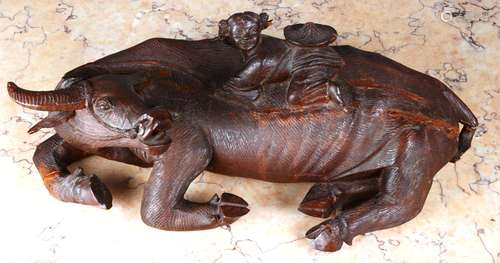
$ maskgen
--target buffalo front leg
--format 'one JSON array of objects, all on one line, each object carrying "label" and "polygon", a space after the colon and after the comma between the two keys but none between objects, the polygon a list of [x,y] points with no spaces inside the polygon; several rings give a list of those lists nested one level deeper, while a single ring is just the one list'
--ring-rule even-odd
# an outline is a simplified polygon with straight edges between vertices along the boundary
[{"label": "buffalo front leg", "polygon": [[[344,210],[335,217],[324,222],[312,228],[306,233],[306,237],[313,240],[314,247],[319,250],[332,252],[340,249],[344,241],[350,245],[355,236],[369,232],[394,227],[404,223],[412,219],[420,212],[432,184],[432,179],[436,172],[449,161],[441,158],[447,154],[438,153],[431,156],[430,145],[415,134],[411,134],[407,137],[409,141],[404,143],[400,146],[401,152],[393,166],[384,168],[381,172],[380,191],[376,196],[348,209]],[[436,143],[433,147],[439,147]]]},{"label": "buffalo front leg", "polygon": [[212,157],[211,147],[200,132],[191,131],[176,131],[169,149],[154,162],[152,173],[145,187],[141,210],[141,216],[144,222],[149,226],[165,230],[182,231],[208,229],[232,223],[240,217],[248,213],[247,203],[241,198],[233,194],[223,193],[221,197],[215,196],[209,201],[205,203],[198,203],[184,199],[184,195],[190,184],[208,165]]},{"label": "buffalo front leg", "polygon": [[97,176],[93,175],[89,176],[84,174],[81,168],[77,168],[74,172],[70,172],[67,168],[68,165],[89,155],[89,154],[73,147],[64,141],[60,136],[56,134],[37,146],[33,159],[34,163],[38,170],[46,187],[51,195],[62,201],[96,206],[108,209],[112,206],[112,198],[110,192]]},{"label": "buffalo front leg", "polygon": [[152,165],[144,160],[140,159],[135,153],[128,148],[112,147],[107,147],[105,148],[100,148],[95,151],[95,154],[106,159],[120,162],[141,167],[148,168],[152,166]]}]

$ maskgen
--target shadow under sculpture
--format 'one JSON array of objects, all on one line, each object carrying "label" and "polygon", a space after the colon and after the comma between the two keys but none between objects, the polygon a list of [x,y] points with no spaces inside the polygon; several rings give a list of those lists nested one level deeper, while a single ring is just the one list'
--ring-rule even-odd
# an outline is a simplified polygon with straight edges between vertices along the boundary
[{"label": "shadow under sculpture", "polygon": [[191,182],[204,170],[221,174],[283,183],[315,182],[297,209],[308,215],[328,219],[305,233],[317,250],[336,251],[345,243],[350,244],[356,235],[397,226],[415,217],[421,210],[432,183],[433,176],[448,162],[455,162],[469,148],[478,123],[473,114],[461,100],[440,81],[406,67],[381,55],[346,46],[330,46],[338,34],[332,27],[311,23],[291,25],[285,28],[285,40],[260,34],[270,23],[266,14],[246,12],[235,14],[219,23],[219,37],[195,41],[155,38],[77,68],[65,74],[54,91],[31,91],[20,88],[10,81],[7,86],[9,95],[23,107],[50,113],[28,131],[33,133],[43,128],[54,128],[57,133],[37,146],[33,159],[46,187],[55,198],[64,201],[110,208],[113,201],[109,189],[94,175],[87,175],[80,169],[70,172],[66,166],[91,154],[142,167],[152,167],[151,175],[145,186],[140,215],[146,224],[159,229],[179,231],[209,229],[229,224],[249,212],[246,201],[236,195],[224,193],[204,203],[187,200],[183,197]]}]

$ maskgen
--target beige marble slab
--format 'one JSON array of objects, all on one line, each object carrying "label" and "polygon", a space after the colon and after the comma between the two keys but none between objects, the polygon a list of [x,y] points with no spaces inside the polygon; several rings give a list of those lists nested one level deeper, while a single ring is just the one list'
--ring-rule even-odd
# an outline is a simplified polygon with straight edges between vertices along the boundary
[{"label": "beige marble slab", "polygon": [[164,232],[147,227],[140,221],[139,206],[142,187],[150,171],[97,158],[90,158],[76,164],[102,177],[111,188],[114,196],[114,207],[107,211],[57,201],[49,196],[31,160],[35,146],[49,136],[52,131],[44,131],[28,137],[26,130],[45,114],[21,109],[10,101],[3,86],[0,90],[0,166],[3,171],[0,192],[2,211],[0,218],[0,262],[386,262],[500,262],[500,160],[499,156],[500,118],[499,80],[500,42],[500,4],[495,1],[453,1],[431,0],[403,1],[261,0],[245,1],[48,1],[0,0],[0,85],[13,80],[23,87],[38,90],[53,89],[63,73],[77,66],[123,49],[152,37],[195,39],[211,37],[216,34],[218,20],[240,10],[266,11],[273,20],[273,25],[266,33],[282,37],[282,28],[290,23],[312,21],[334,25],[340,34],[338,43],[378,52],[408,66],[436,77],[448,84],[471,108],[479,118],[480,127],[472,147],[456,165],[448,164],[437,176],[423,211],[414,220],[399,227],[356,237],[353,246],[331,254],[314,251],[303,237],[306,230],[321,221],[299,213],[296,209],[310,184],[290,185],[269,183],[204,173],[190,188],[188,196],[196,200],[205,200],[215,192],[230,191],[245,198],[251,204],[251,212],[229,228],[194,232]]}]

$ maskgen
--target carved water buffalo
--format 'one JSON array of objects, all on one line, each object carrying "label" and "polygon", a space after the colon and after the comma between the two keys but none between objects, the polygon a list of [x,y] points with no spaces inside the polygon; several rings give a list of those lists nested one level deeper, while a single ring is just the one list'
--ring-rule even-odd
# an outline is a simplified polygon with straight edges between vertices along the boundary
[{"label": "carved water buffalo", "polygon": [[147,225],[164,230],[192,230],[209,229],[231,223],[248,212],[247,203],[240,197],[226,193],[203,204],[186,200],[183,195],[192,181],[204,170],[222,174],[282,183],[315,182],[298,208],[305,214],[329,219],[306,232],[317,250],[335,251],[359,234],[400,225],[416,216],[422,208],[435,174],[447,163],[456,161],[469,148],[477,123],[476,118],[460,99],[440,81],[406,67],[383,56],[348,46],[331,46],[346,62],[338,75],[349,84],[352,103],[342,106],[329,104],[289,105],[286,98],[286,89],[279,86],[263,87],[258,100],[252,101],[220,91],[220,87],[244,66],[240,51],[218,39],[187,41],[156,38],[67,72],[55,91],[30,91],[19,88],[13,83],[8,84],[9,95],[22,107],[49,112],[47,117],[29,131],[34,132],[41,128],[55,128],[56,134],[38,146],[33,159],[47,189],[58,200],[110,208],[112,199],[107,187],[95,176],[85,175],[80,168],[70,173],[66,166],[91,154],[143,167],[152,167],[151,175],[145,186],[141,210],[142,219]]}]

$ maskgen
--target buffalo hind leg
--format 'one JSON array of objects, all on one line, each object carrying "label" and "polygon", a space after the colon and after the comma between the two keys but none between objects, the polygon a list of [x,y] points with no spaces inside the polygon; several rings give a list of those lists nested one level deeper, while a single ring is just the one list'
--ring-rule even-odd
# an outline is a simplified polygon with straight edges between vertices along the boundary
[{"label": "buffalo hind leg", "polygon": [[110,192],[97,176],[93,175],[85,175],[80,167],[71,173],[66,167],[76,161],[86,157],[90,154],[73,147],[64,141],[61,137],[56,134],[51,137],[37,146],[33,159],[34,163],[38,170],[49,193],[56,198],[62,201],[96,206],[108,209],[112,206],[112,198]]},{"label": "buffalo hind leg", "polygon": [[299,206],[298,210],[305,214],[316,217],[325,218],[329,217],[335,209],[340,210],[353,204],[361,200],[368,198],[378,192],[379,179],[376,177],[350,181],[345,181],[318,183],[312,186]]},{"label": "buffalo hind leg", "polygon": [[[439,145],[435,145],[421,139],[428,136],[419,136],[414,133],[410,133],[400,147],[400,153],[394,165],[383,169],[380,176],[380,192],[374,197],[343,211],[334,217],[312,228],[306,233],[306,237],[313,240],[314,247],[319,250],[326,251],[335,251],[341,248],[343,241],[350,245],[355,236],[369,232],[394,227],[404,223],[415,217],[423,209],[424,202],[431,187],[433,177],[438,170],[447,163],[447,152],[438,152],[433,155],[431,145],[439,150]],[[453,156],[453,150],[449,150],[449,156]]]}]

